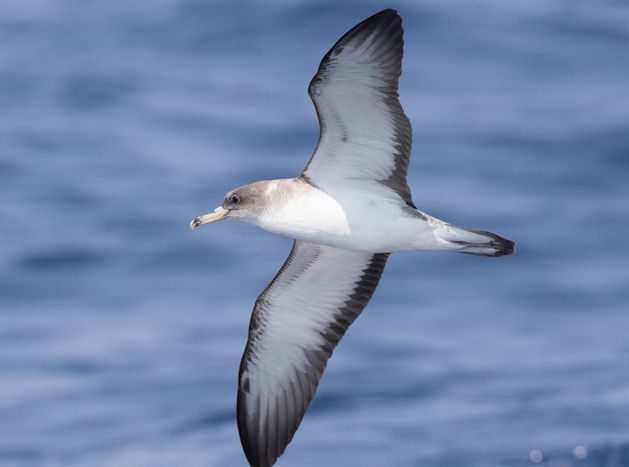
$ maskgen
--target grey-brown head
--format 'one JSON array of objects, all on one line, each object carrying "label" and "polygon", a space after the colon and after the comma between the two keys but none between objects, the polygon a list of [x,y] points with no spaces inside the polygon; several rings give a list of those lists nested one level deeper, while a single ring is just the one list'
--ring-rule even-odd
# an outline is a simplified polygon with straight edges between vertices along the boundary
[{"label": "grey-brown head", "polygon": [[239,218],[246,221],[257,218],[264,208],[266,203],[269,183],[273,182],[261,181],[239,187],[227,193],[222,204],[211,213],[199,216],[193,219],[190,224],[191,230],[201,225],[216,222],[228,218]]}]

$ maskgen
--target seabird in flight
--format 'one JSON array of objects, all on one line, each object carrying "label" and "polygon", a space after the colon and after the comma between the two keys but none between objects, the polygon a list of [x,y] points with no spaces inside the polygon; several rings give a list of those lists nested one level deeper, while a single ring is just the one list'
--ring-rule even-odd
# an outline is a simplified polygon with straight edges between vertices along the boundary
[{"label": "seabird in flight", "polygon": [[230,191],[215,212],[195,218],[190,224],[191,228],[229,218],[238,219],[294,239],[293,247],[286,261],[270,284],[257,298],[250,323],[248,340],[240,366],[237,401],[237,419],[242,446],[251,467],[267,467],[273,465],[292,439],[313,397],[326,364],[339,340],[368,303],[378,283],[389,255],[397,251],[441,250],[496,257],[514,253],[514,242],[489,232],[456,226],[428,215],[415,207],[406,178],[411,151],[412,129],[397,96],[403,50],[402,19],[395,10],[386,9],[368,18],[347,32],[324,57],[308,89],[319,120],[320,134],[317,146],[301,175],[295,178],[256,182]]}]

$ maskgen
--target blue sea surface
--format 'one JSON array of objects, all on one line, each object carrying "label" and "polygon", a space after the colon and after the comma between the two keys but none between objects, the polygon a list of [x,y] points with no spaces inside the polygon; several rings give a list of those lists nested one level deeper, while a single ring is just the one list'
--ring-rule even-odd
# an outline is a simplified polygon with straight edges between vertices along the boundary
[{"label": "blue sea surface", "polygon": [[154,1],[4,0],[0,7],[0,466],[95,467],[246,466],[234,421],[237,372],[254,300],[283,263],[292,242],[235,221],[189,231],[190,218],[211,211],[233,187],[260,179],[290,177],[300,173],[317,141],[319,125],[305,89],[326,50],[351,26],[384,7],[398,7],[405,25],[405,59],[400,94],[415,135],[409,182],[419,209],[451,222],[492,231],[519,242],[515,256],[494,259],[449,253],[393,254],[373,300],[336,349],[306,418],[277,466],[488,467],[540,465],[554,467],[629,467],[629,4],[624,0],[535,0],[273,1],[158,0]]}]

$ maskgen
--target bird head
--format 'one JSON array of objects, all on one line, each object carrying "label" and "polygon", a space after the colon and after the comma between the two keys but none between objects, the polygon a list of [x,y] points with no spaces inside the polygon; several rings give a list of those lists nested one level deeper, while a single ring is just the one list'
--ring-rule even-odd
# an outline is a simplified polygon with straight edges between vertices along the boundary
[{"label": "bird head", "polygon": [[262,208],[264,203],[266,182],[258,182],[251,184],[242,186],[227,193],[224,198],[223,203],[219,206],[211,213],[199,216],[193,219],[190,224],[190,228],[193,229],[202,225],[216,222],[228,218],[239,218],[242,220],[248,221],[256,218]]}]

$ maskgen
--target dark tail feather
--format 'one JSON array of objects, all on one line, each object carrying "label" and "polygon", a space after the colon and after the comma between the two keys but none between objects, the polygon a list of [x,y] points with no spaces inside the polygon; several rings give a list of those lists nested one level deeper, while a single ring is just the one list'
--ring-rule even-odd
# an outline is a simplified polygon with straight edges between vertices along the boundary
[{"label": "dark tail feather", "polygon": [[515,251],[515,242],[499,236],[491,232],[456,226],[448,224],[446,229],[447,235],[442,237],[455,247],[455,251],[467,254],[482,256],[496,257],[513,254]]}]

